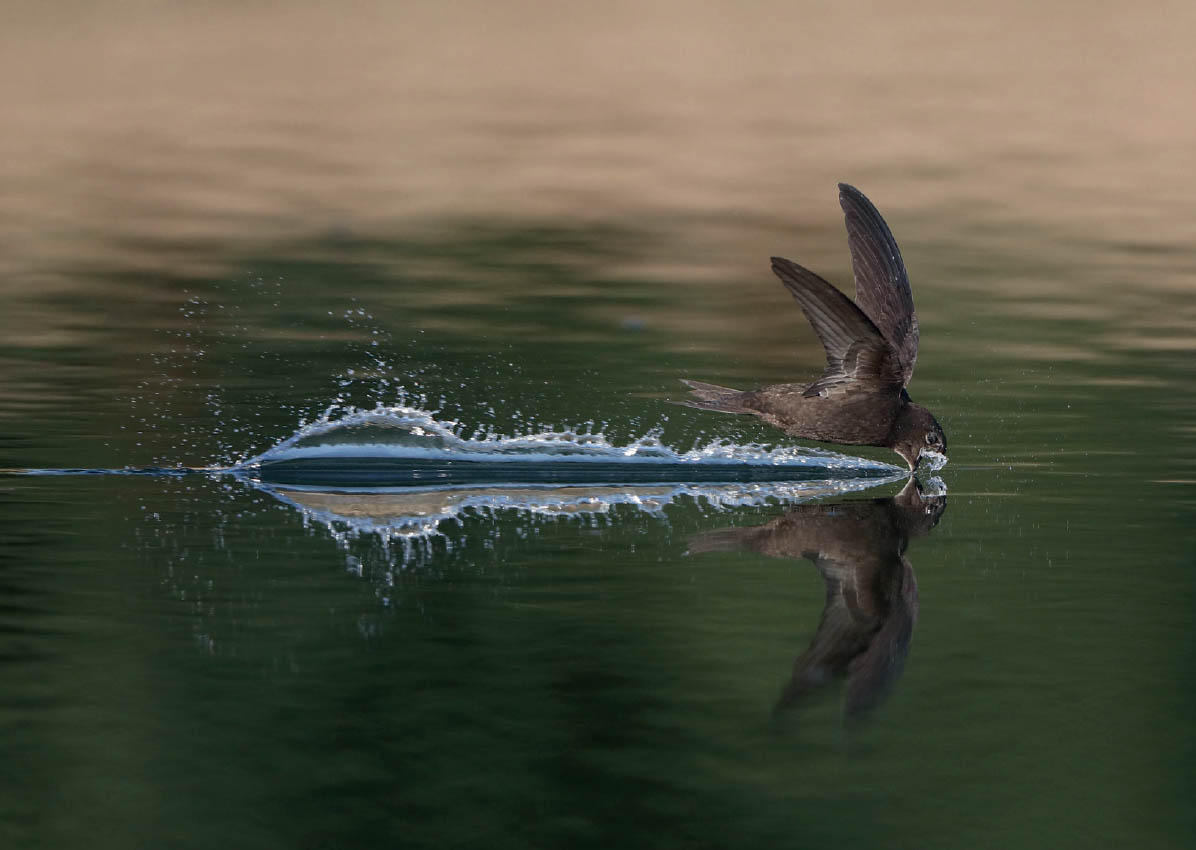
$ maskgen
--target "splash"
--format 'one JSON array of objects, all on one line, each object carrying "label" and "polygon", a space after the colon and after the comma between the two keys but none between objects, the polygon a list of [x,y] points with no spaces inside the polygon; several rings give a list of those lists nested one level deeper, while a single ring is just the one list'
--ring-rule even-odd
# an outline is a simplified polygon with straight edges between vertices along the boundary
[{"label": "splash", "polygon": [[716,440],[684,451],[662,443],[660,430],[653,430],[623,445],[615,445],[601,432],[578,429],[548,430],[512,436],[478,431],[466,435],[458,422],[438,420],[433,412],[414,407],[397,406],[348,411],[334,417],[332,410],[273,447],[230,470],[269,483],[351,487],[425,484],[536,483],[577,484],[663,482],[703,483],[754,480],[782,481],[809,478],[887,478],[900,470],[889,464],[798,446],[769,446]]},{"label": "splash", "polygon": [[771,446],[714,441],[685,450],[666,445],[656,429],[619,446],[592,429],[549,429],[513,436],[477,430],[467,434],[457,422],[438,419],[434,412],[411,406],[379,407],[372,410],[331,410],[275,446],[229,471],[301,513],[308,528],[319,529],[338,543],[351,570],[370,564],[388,576],[393,569],[492,544],[501,537],[532,535],[546,523],[574,521],[591,524],[615,521],[615,516],[644,515],[669,523],[672,516],[750,506],[785,505],[852,492],[905,478],[906,471],[896,466],[798,446]]},{"label": "splash", "polygon": [[927,497],[943,497],[947,495],[948,490],[947,486],[943,480],[937,476],[932,475],[922,483],[923,495]]},{"label": "splash", "polygon": [[920,458],[926,462],[928,468],[932,473],[940,471],[948,462],[947,456],[941,453],[924,449],[921,453]]},{"label": "splash", "polygon": [[393,578],[393,570],[497,545],[498,540],[535,534],[546,524],[561,522],[602,523],[633,515],[648,516],[667,523],[681,516],[740,507],[789,504],[852,492],[903,479],[907,473],[897,466],[803,447],[739,444],[718,439],[686,450],[664,444],[657,428],[620,446],[595,429],[547,429],[512,436],[464,427],[419,407],[399,405],[368,410],[334,408],[268,450],[226,470],[299,512],[307,526],[336,540],[350,570]]}]

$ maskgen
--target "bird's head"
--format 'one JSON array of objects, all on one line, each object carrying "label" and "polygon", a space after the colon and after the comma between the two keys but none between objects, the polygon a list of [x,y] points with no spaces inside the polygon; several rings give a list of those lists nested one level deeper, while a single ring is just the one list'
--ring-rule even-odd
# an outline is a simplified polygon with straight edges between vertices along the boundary
[{"label": "bird's head", "polygon": [[947,441],[942,427],[931,413],[925,407],[909,402],[895,424],[893,435],[893,449],[906,460],[911,472],[915,470],[922,458],[926,458],[934,471],[943,467],[947,461]]},{"label": "bird's head", "polygon": [[920,536],[929,532],[937,525],[946,507],[946,493],[941,481],[930,479],[939,485],[927,492],[916,477],[911,476],[901,492],[893,498],[903,528],[910,537]]}]

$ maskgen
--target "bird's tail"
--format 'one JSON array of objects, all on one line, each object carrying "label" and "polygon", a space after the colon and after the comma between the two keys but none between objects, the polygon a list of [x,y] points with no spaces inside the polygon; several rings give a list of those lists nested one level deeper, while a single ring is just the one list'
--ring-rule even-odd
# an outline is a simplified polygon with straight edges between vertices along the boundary
[{"label": "bird's tail", "polygon": [[719,412],[738,413],[747,413],[751,412],[742,406],[742,392],[737,390],[707,383],[682,379],[682,382],[690,388],[691,399],[675,403],[694,408]]},{"label": "bird's tail", "polygon": [[745,548],[746,544],[757,531],[759,527],[734,527],[714,530],[697,534],[689,539],[685,555],[694,555],[712,552],[729,552],[738,551]]}]

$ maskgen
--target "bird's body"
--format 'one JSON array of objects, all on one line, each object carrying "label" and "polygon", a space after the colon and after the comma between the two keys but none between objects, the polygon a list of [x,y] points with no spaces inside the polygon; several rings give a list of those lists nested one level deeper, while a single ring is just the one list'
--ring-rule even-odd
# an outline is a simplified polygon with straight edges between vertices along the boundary
[{"label": "bird's body", "polygon": [[804,394],[811,384],[782,384],[754,390],[739,391],[686,380],[693,396],[700,401],[689,406],[722,412],[752,414],[771,425],[793,435],[819,441],[855,445],[884,445],[902,407],[909,402],[893,394],[855,393],[830,402],[818,395],[810,396]]},{"label": "bird's body", "polygon": [[746,392],[685,379],[693,400],[682,403],[702,410],[753,415],[793,436],[829,443],[882,446],[896,450],[914,470],[923,454],[946,456],[946,441],[940,425],[928,410],[912,402],[906,389],[917,356],[918,328],[908,277],[896,243],[882,217],[863,194],[846,184],[840,184],[840,202],[845,214],[857,291],[856,304],[818,275],[789,260],[773,257],[772,268],[803,310],[827,351],[827,367],[816,382],[774,385]]}]

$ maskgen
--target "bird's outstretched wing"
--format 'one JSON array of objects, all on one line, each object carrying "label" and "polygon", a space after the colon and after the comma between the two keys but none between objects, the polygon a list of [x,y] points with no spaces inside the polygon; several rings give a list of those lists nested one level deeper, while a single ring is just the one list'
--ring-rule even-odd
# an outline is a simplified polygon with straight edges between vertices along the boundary
[{"label": "bird's outstretched wing", "polygon": [[827,397],[859,391],[873,393],[901,392],[903,378],[896,354],[872,320],[841,292],[817,275],[792,261],[774,257],[771,262],[773,270],[798,303],[824,346],[828,365],[822,376],[804,391],[806,397],[822,396]]},{"label": "bird's outstretched wing", "polygon": [[897,243],[882,216],[864,194],[848,184],[839,183],[840,203],[844,213],[856,287],[856,303],[872,321],[896,353],[903,385],[908,384],[913,372],[917,354],[919,333],[910,283]]}]

